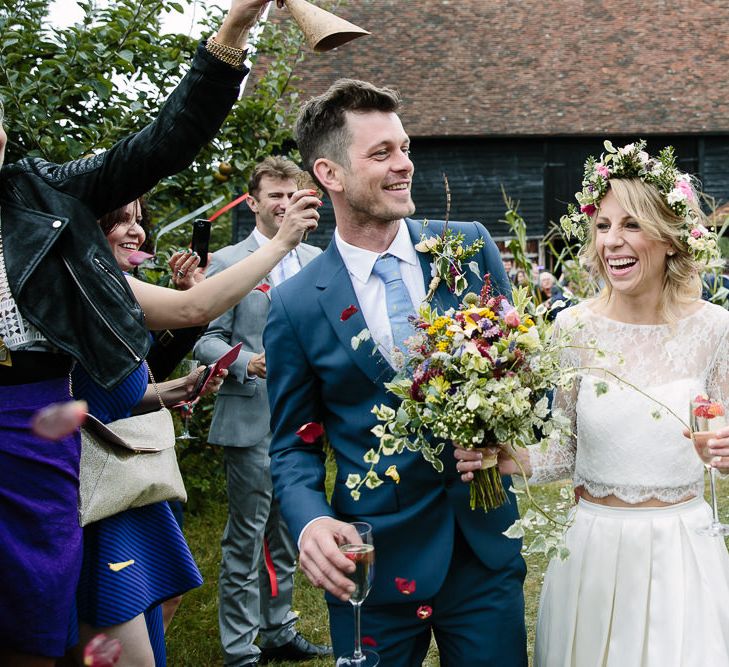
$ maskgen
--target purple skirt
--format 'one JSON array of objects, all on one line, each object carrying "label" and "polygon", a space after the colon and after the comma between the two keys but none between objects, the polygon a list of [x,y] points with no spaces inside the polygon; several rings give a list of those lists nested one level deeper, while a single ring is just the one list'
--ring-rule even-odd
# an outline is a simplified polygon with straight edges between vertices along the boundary
[{"label": "purple skirt", "polygon": [[82,559],[82,532],[78,522],[78,478],[80,443],[78,432],[59,441],[48,441],[35,436],[29,429],[30,419],[37,410],[51,403],[69,400],[69,378],[59,378],[25,385],[0,386],[0,646],[24,653],[53,657],[62,656],[65,652],[70,621],[74,612],[74,600]]}]

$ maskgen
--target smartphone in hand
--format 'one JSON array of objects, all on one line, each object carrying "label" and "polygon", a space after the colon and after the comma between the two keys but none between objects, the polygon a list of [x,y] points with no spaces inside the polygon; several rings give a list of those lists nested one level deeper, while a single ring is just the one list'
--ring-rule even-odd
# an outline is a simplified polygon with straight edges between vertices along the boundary
[{"label": "smartphone in hand", "polygon": [[200,258],[199,266],[203,268],[206,267],[208,260],[209,245],[211,224],[210,220],[202,218],[194,219],[191,247],[192,251],[197,253]]},{"label": "smartphone in hand", "polygon": [[189,400],[195,400],[203,392],[211,378],[219,371],[227,369],[237,358],[243,343],[238,343],[213,363],[207,366],[204,371],[200,374],[193,391],[193,397]]}]

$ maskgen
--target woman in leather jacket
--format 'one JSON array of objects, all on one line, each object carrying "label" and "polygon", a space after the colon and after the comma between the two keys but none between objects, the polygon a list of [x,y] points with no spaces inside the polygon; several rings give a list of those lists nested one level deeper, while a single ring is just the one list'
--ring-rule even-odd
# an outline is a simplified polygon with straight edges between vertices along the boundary
[{"label": "woman in leather jacket", "polygon": [[[149,347],[147,325],[160,328],[205,321],[230,308],[261,276],[297,243],[304,231],[317,223],[310,217],[262,256],[247,258],[248,266],[231,267],[230,275],[206,282],[189,291],[177,319],[147,318],[117,266],[96,221],[101,215],[139,197],[163,178],[189,166],[199,149],[214,136],[238,95],[245,71],[243,44],[260,11],[270,0],[234,0],[217,34],[199,47],[190,69],[150,125],[101,154],[60,165],[29,157],[0,170],[0,437],[0,588],[4,595],[0,610],[0,664],[50,666],[72,640],[67,637],[81,562],[81,533],[77,516],[79,445],[78,433],[50,442],[33,434],[29,426],[33,413],[49,404],[69,400],[69,372],[73,362],[79,363],[98,384],[111,390],[138,368]],[[8,138],[0,124],[0,164]],[[154,302],[157,293],[148,289],[144,307]]]}]

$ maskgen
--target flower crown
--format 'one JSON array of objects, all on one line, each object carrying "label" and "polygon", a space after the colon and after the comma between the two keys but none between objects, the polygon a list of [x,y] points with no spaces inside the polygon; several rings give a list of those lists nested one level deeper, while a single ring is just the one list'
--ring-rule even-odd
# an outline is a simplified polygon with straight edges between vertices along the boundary
[{"label": "flower crown", "polygon": [[587,239],[591,219],[608,190],[610,178],[637,178],[656,187],[670,209],[678,216],[685,219],[680,239],[685,242],[688,252],[697,263],[709,266],[715,265],[721,256],[716,234],[705,227],[692,204],[698,203],[690,175],[679,171],[676,167],[674,149],[670,146],[663,148],[656,159],[645,152],[646,142],[642,140],[616,149],[607,139],[604,143],[605,151],[598,160],[591,156],[587,159],[582,183],[583,189],[575,195],[580,206],[579,210],[573,203],[568,206],[568,213],[560,218],[560,225],[567,234],[583,242]]}]

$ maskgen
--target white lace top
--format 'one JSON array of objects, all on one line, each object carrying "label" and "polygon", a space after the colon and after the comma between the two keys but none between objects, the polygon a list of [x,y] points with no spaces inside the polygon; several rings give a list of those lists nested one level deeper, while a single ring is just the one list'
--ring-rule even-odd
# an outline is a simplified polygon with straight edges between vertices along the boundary
[{"label": "white lace top", "polygon": [[572,436],[567,443],[541,451],[539,447],[530,447],[530,459],[533,470],[530,485],[572,476],[575,486],[582,485],[594,497],[613,495],[629,504],[651,499],[672,502],[703,493],[703,467],[689,440],[682,435],[683,428],[679,421],[656,403],[601,370],[606,369],[668,406],[687,423],[690,398],[699,393],[706,393],[729,408],[729,311],[706,302],[696,313],[673,324],[659,325],[640,325],[618,322],[594,313],[588,301],[558,313],[557,326],[572,333],[572,345],[563,352],[564,365],[581,369],[571,390],[555,392],[554,407],[562,409],[572,422]]}]

